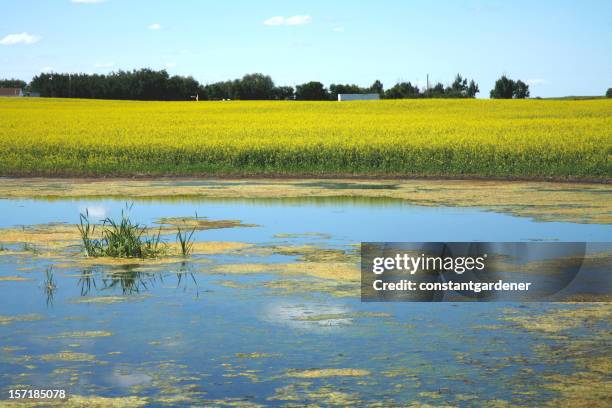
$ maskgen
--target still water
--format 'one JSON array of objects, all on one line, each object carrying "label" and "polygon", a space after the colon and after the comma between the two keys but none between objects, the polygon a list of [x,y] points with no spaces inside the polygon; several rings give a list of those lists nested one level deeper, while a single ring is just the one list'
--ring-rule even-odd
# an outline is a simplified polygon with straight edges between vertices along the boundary
[{"label": "still water", "polygon": [[[322,264],[303,261],[303,248],[321,248],[347,255],[341,262],[359,267],[354,245],[362,241],[611,241],[612,225],[545,222],[472,208],[419,207],[392,200],[332,199],[313,200],[210,199],[178,201],[151,200],[133,202],[130,218],[156,229],[159,218],[199,216],[214,220],[236,220],[253,225],[196,231],[195,240],[249,244],[249,249],[192,255],[187,259],[152,265],[81,264],[72,260],[84,258],[77,241],[56,251],[52,242],[6,243],[0,253],[0,400],[7,399],[7,390],[18,386],[67,389],[70,395],[117,398],[135,396],[134,406],[210,405],[214,406],[397,405],[415,401],[437,405],[470,405],[501,401],[534,406],[558,398],[558,391],[548,386],[550,373],[570,375],[578,369],[561,353],[544,359],[541,350],[560,346],[558,336],[517,326],[508,318],[516,314],[537,315],[580,308],[580,305],[497,303],[360,303],[356,282],[328,281],[320,274],[283,274],[284,265],[296,263],[306,270]],[[20,227],[53,223],[78,224],[79,214],[87,210],[92,218],[119,217],[126,200],[103,199],[25,200],[0,200],[0,229],[18,234]],[[609,322],[598,321],[588,327],[575,326],[562,333],[567,338],[586,340],[610,328]],[[265,265],[252,273],[231,273],[241,263]],[[174,242],[174,236],[166,233],[164,240]]]}]

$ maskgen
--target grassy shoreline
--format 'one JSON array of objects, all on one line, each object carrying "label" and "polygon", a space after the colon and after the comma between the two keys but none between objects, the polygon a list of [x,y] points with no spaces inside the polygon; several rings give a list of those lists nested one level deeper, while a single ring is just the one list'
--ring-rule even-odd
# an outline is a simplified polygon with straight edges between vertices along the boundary
[{"label": "grassy shoreline", "polygon": [[60,99],[6,99],[0,100],[0,176],[93,177],[317,177],[487,179],[609,182],[612,178],[612,169],[609,158],[612,151],[612,100],[437,100],[363,101],[352,103],[315,102],[151,102]]}]

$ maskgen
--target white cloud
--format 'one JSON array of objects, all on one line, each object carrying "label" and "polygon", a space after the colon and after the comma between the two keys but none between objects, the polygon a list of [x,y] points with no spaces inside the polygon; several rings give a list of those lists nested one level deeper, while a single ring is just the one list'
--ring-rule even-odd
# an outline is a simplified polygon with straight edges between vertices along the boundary
[{"label": "white cloud", "polygon": [[40,41],[41,37],[39,36],[28,34],[26,31],[21,33],[11,34],[7,35],[0,40],[0,44],[3,45],[28,44],[32,44]]},{"label": "white cloud", "polygon": [[153,23],[148,26],[148,29],[153,30],[157,30],[161,29],[161,25],[158,23]]},{"label": "white cloud", "polygon": [[525,81],[528,85],[533,86],[542,85],[547,83],[547,81],[543,79],[529,79]]},{"label": "white cloud", "polygon": [[287,25],[300,25],[307,24],[311,22],[311,17],[307,15],[298,15],[296,16],[288,17],[285,21],[286,26]]},{"label": "white cloud", "polygon": [[332,30],[335,32],[344,32],[344,27],[334,27]]},{"label": "white cloud", "polygon": [[165,66],[167,68],[173,68],[177,66],[176,62],[168,62],[170,63],[166,63]]},{"label": "white cloud", "polygon": [[105,2],[107,0],[71,0],[72,3],[81,4],[92,4]]},{"label": "white cloud", "polygon": [[43,73],[51,72],[53,71],[53,67],[51,66],[45,66],[40,69],[40,72]]},{"label": "white cloud", "polygon": [[99,68],[109,68],[115,65],[115,63],[111,61],[108,62],[96,63],[95,62],[94,67]]},{"label": "white cloud", "polygon": [[306,15],[297,15],[295,16],[287,17],[279,16],[275,16],[268,19],[264,21],[264,25],[273,26],[286,25],[290,26],[297,25],[309,24],[312,20],[310,16]]},{"label": "white cloud", "polygon": [[274,16],[264,21],[264,24],[270,26],[272,26],[283,25],[285,20],[284,17],[280,16]]}]

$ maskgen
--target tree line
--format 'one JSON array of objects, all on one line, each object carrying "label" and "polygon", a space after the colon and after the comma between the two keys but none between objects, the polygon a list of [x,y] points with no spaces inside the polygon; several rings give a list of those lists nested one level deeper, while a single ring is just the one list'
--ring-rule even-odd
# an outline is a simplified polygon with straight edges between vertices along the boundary
[{"label": "tree line", "polygon": [[17,79],[0,79],[0,88],[18,88],[25,89],[27,85],[25,81]]},{"label": "tree line", "polygon": [[[157,100],[188,100],[196,97],[200,100],[336,100],[339,93],[377,93],[381,98],[390,99],[423,98],[475,98],[480,91],[477,83],[457,74],[452,83],[446,86],[439,82],[424,89],[410,82],[399,82],[386,90],[378,79],[368,87],[363,87],[353,84],[331,84],[328,89],[322,82],[314,81],[295,86],[277,86],[270,76],[258,73],[248,74],[238,79],[202,84],[190,76],[169,75],[167,70],[143,69],[129,71],[118,71],[107,74],[94,74],[42,73],[34,77],[30,83],[16,79],[0,80],[0,87],[17,87],[39,93],[44,97],[61,97],[104,99]],[[490,93],[490,98],[529,98],[529,86],[521,80],[515,81],[508,78],[504,75],[495,83],[495,87]]]}]

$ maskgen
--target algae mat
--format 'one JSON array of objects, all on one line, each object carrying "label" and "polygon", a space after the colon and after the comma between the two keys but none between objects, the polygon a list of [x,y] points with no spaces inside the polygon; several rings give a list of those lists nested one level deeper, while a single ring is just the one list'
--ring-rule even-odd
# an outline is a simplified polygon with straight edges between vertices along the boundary
[{"label": "algae mat", "polygon": [[114,198],[130,200],[161,199],[165,200],[238,199],[273,200],[283,199],[295,202],[337,200],[341,202],[357,202],[381,205],[387,200],[397,200],[418,206],[443,206],[476,207],[499,212],[536,218],[540,220],[606,224],[612,223],[612,187],[606,184],[488,181],[394,180],[366,180],[262,179],[211,180],[193,179],[148,179],[144,180],[122,179],[107,180],[99,179],[20,179],[2,178],[0,185],[0,197],[16,199],[46,199],[53,200],[73,198]]}]

